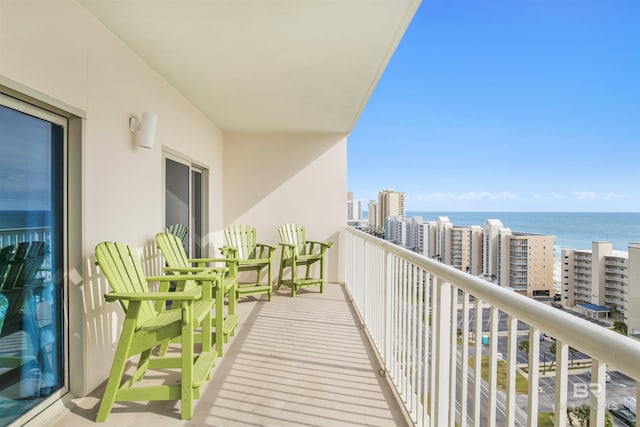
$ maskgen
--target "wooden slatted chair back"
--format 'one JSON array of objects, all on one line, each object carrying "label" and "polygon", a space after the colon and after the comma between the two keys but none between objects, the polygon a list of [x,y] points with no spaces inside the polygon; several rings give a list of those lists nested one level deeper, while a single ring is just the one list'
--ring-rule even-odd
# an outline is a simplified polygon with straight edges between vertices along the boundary
[{"label": "wooden slatted chair back", "polygon": [[[106,277],[114,292],[119,293],[139,293],[148,294],[149,290],[137,251],[132,247],[123,244],[118,242],[104,242],[96,245],[96,258],[102,272]],[[137,326],[148,320],[157,316],[157,312],[152,301],[143,301],[141,305],[141,312],[137,320]],[[128,301],[124,300],[119,300],[122,307],[125,312],[128,310]]]},{"label": "wooden slatted chair back", "polygon": [[0,249],[0,285],[2,284],[5,274],[9,266],[9,262],[11,258],[13,251],[14,245],[9,245]]},{"label": "wooden slatted chair back", "polygon": [[188,232],[187,226],[183,224],[174,224],[167,227],[166,227],[165,231],[169,233],[173,234],[179,238],[180,242],[183,242]]},{"label": "wooden slatted chair back", "polygon": [[9,261],[7,270],[3,281],[0,285],[0,290],[9,290],[23,287],[25,283],[31,283],[44,261],[46,243],[37,241],[38,242],[23,242],[19,243],[13,256]]},{"label": "wooden slatted chair back", "polygon": [[14,289],[22,271],[24,262],[29,244],[29,242],[22,242],[18,244],[12,257],[9,261],[9,264],[3,281],[0,285],[0,289],[5,291]]},{"label": "wooden slatted chair back", "polygon": [[[166,232],[156,234],[156,243],[162,254],[168,266],[183,268],[187,268],[191,266],[181,241],[178,236],[171,233]],[[194,289],[197,285],[192,281],[186,281],[182,290],[189,290]]]},{"label": "wooden slatted chair back", "polygon": [[24,264],[19,282],[23,286],[27,284],[31,284],[35,282],[45,259],[47,246],[45,242],[39,241],[32,241],[27,250],[26,256],[24,260]]},{"label": "wooden slatted chair back", "polygon": [[4,295],[0,293],[0,335],[1,335],[4,323],[4,319],[5,319],[9,304],[8,298]]},{"label": "wooden slatted chair back", "polygon": [[225,228],[224,233],[227,246],[237,249],[237,258],[240,260],[248,260],[256,257],[257,232],[255,228],[251,226],[242,224],[234,224]]},{"label": "wooden slatted chair back", "polygon": [[[282,243],[294,245],[295,255],[304,255],[306,250],[306,236],[305,229],[303,226],[296,224],[283,224],[278,229],[279,235]],[[284,254],[286,257],[290,257],[294,255],[289,247],[284,247]]]}]

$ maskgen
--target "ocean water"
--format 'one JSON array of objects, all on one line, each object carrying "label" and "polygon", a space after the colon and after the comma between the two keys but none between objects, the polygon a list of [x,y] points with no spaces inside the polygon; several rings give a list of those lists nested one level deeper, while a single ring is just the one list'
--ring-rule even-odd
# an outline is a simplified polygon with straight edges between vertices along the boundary
[{"label": "ocean water", "polygon": [[0,230],[13,229],[27,228],[51,226],[52,217],[50,211],[44,211],[34,210],[28,211],[4,210],[0,210]]},{"label": "ocean water", "polygon": [[557,259],[560,255],[560,249],[591,249],[593,241],[611,241],[615,250],[627,251],[629,242],[640,243],[640,213],[563,212],[414,212],[406,212],[407,219],[421,215],[424,221],[435,221],[438,216],[447,216],[454,225],[465,226],[477,225],[483,227],[487,219],[499,219],[505,227],[515,232],[528,232],[555,236],[554,254]]}]

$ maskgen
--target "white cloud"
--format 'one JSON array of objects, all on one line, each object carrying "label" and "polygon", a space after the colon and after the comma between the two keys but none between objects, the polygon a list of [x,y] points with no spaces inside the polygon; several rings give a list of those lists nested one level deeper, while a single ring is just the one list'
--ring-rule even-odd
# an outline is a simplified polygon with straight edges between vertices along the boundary
[{"label": "white cloud", "polygon": [[589,191],[575,191],[571,193],[573,197],[580,199],[595,200],[608,200],[621,198],[625,197],[623,195],[611,192],[605,193],[600,193]]},{"label": "white cloud", "polygon": [[604,193],[599,193],[591,191],[574,191],[567,193],[552,192],[546,193],[537,193],[533,195],[533,198],[539,200],[573,200],[577,199],[582,200],[608,200],[624,198],[624,195],[612,192]]},{"label": "white cloud", "polygon": [[494,193],[490,192],[476,192],[454,193],[449,192],[447,193],[438,192],[425,195],[424,194],[413,197],[409,196],[407,201],[416,202],[431,202],[454,201],[474,201],[487,200],[492,201],[520,199],[518,195],[513,193],[505,192]]}]

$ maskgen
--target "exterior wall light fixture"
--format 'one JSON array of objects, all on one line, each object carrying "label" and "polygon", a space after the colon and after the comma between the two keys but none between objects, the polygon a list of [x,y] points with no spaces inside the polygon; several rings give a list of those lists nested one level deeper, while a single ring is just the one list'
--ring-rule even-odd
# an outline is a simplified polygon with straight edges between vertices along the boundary
[{"label": "exterior wall light fixture", "polygon": [[138,140],[136,145],[146,148],[153,148],[155,131],[157,120],[157,114],[149,112],[143,112],[140,120],[132,114],[129,119],[129,130],[133,133],[137,133]]}]

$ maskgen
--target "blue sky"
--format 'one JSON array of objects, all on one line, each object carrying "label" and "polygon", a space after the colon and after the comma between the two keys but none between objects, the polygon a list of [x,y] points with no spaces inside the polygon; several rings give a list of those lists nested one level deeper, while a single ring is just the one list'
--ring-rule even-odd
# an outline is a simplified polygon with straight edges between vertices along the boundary
[{"label": "blue sky", "polygon": [[424,0],[348,140],[348,187],[357,199],[374,199],[383,187],[405,192],[407,211],[640,211],[640,3],[636,0],[507,0],[480,1]]}]

